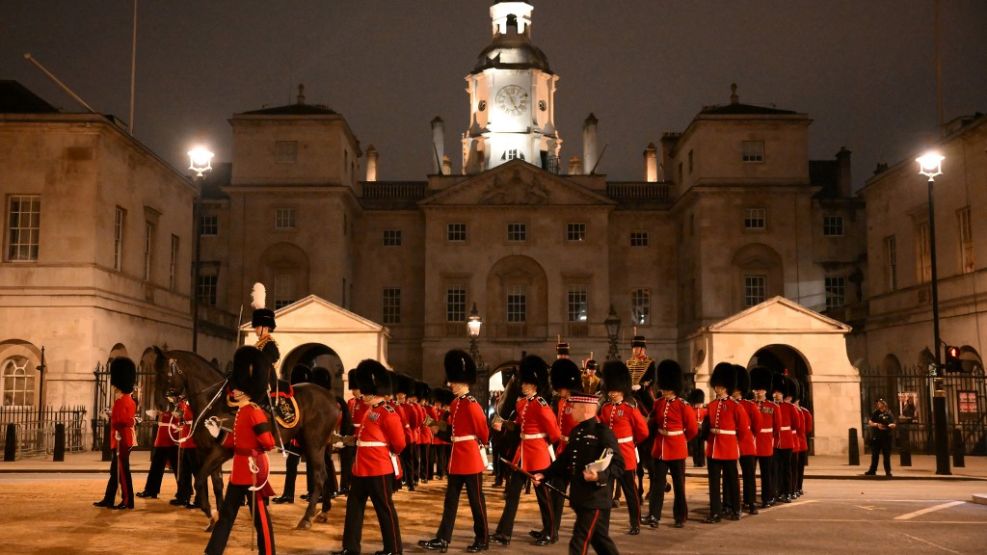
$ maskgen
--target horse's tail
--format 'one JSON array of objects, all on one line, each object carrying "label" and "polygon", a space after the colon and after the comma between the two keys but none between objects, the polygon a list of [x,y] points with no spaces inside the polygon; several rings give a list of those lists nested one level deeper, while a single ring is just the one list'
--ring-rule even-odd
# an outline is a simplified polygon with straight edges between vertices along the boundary
[{"label": "horse's tail", "polygon": [[342,396],[336,396],[336,400],[340,410],[340,435],[352,435],[354,432],[354,428],[352,418],[347,404],[345,400]]}]

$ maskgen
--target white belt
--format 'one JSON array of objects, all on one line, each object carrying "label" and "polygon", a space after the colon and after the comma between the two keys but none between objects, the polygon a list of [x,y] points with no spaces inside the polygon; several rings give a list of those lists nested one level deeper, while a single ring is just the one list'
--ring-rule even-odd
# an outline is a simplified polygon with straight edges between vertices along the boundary
[{"label": "white belt", "polygon": [[465,436],[452,436],[452,439],[451,437],[452,442],[461,442],[465,441],[476,440],[477,439],[475,435],[469,435]]},{"label": "white belt", "polygon": [[663,429],[659,429],[660,434],[666,436],[675,436],[684,435],[684,431],[682,430],[674,430],[670,431]]},{"label": "white belt", "polygon": [[633,437],[631,436],[627,436],[629,437],[618,438],[616,443],[620,444],[629,443],[633,441]]},{"label": "white belt", "polygon": [[547,437],[547,433],[540,433],[536,434],[522,434],[521,436],[522,440],[529,440],[545,438]]},{"label": "white belt", "polygon": [[773,433],[773,428],[762,428],[760,431],[760,433]]},{"label": "white belt", "polygon": [[363,425],[359,423],[353,423],[353,426],[356,427],[360,427]]},{"label": "white belt", "polygon": [[734,430],[713,429],[711,430],[714,434],[721,435],[736,435],[737,432]]},{"label": "white belt", "polygon": [[388,444],[386,442],[372,441],[357,441],[356,444],[359,447],[388,447]]},{"label": "white belt", "polygon": [[779,429],[782,431],[790,431],[791,429],[791,427],[789,426],[784,426]]}]

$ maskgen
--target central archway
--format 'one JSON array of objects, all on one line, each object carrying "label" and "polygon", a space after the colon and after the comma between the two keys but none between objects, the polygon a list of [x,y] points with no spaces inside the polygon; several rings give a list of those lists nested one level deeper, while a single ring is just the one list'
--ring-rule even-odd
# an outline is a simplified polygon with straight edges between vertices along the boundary
[{"label": "central archway", "polygon": [[750,368],[756,365],[767,367],[774,374],[782,374],[790,377],[798,382],[802,395],[801,405],[812,410],[812,390],[810,377],[811,371],[808,363],[804,356],[796,349],[788,345],[782,344],[771,344],[757,350],[748,362],[747,367]]}]

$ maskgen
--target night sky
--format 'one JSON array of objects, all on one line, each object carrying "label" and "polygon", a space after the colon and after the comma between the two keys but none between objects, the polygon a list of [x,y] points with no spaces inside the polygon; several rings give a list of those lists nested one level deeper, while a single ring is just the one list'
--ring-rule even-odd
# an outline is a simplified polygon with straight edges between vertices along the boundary
[{"label": "night sky", "polygon": [[[581,154],[581,123],[591,110],[599,119],[600,144],[610,144],[599,169],[615,180],[642,180],[641,150],[665,131],[681,131],[704,105],[728,103],[730,82],[737,81],[742,102],[807,112],[814,121],[810,129],[810,157],[828,160],[843,144],[854,152],[854,182],[859,188],[879,161],[894,162],[922,148],[936,133],[932,0],[850,1],[793,0],[696,2],[647,0],[533,0],[534,43],[544,50],[560,80],[556,98],[563,159]],[[344,115],[364,147],[372,143],[380,152],[380,179],[422,179],[431,167],[429,121],[438,114],[446,121],[446,147],[456,172],[460,168],[458,136],[467,125],[468,112],[464,78],[491,37],[487,0],[357,1],[184,1],[142,0],[139,15],[136,136],[178,167],[186,163],[184,153],[195,140],[212,144],[219,160],[231,159],[231,134],[227,120],[233,113],[293,102],[297,83],[305,82],[307,102],[325,104]],[[72,1],[0,1],[0,78],[18,80],[57,106],[76,112],[78,106],[21,57],[29,51],[99,111],[128,117],[132,0]],[[942,0],[944,102],[946,119],[987,109],[987,1]]]}]

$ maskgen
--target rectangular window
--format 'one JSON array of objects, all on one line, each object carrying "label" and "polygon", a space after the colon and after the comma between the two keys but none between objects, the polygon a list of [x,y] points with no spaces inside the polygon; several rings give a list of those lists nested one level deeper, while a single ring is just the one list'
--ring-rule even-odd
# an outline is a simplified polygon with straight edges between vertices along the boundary
[{"label": "rectangular window", "polygon": [[509,223],[507,226],[507,240],[511,242],[521,242],[526,241],[526,224],[522,223]]},{"label": "rectangular window", "polygon": [[501,160],[507,161],[516,159],[525,160],[524,152],[519,152],[518,149],[508,149],[504,151],[501,157]]},{"label": "rectangular window", "polygon": [[631,232],[630,237],[630,247],[647,247],[649,243],[649,239],[648,232]]},{"label": "rectangular window", "polygon": [[825,277],[826,310],[833,310],[845,306],[845,299],[846,281],[845,277],[840,276],[838,277]]},{"label": "rectangular window", "polygon": [[114,261],[113,266],[114,270],[119,271],[122,269],[122,259],[123,239],[125,224],[126,211],[122,208],[116,207],[115,211],[114,230]]},{"label": "rectangular window", "polygon": [[154,224],[150,222],[145,222],[145,229],[144,256],[144,270],[143,277],[145,281],[150,281],[153,261],[153,254],[154,236],[155,228]]},{"label": "rectangular window", "polygon": [[928,221],[917,223],[915,232],[916,242],[916,271],[919,283],[931,282],[931,261]]},{"label": "rectangular window", "polygon": [[969,273],[974,271],[974,256],[972,231],[969,207],[965,207],[957,211],[959,229],[960,247],[960,255],[961,273]]},{"label": "rectangular window", "polygon": [[277,310],[285,306],[292,304],[296,300],[295,293],[295,276],[289,272],[275,273],[274,280],[273,294],[274,302],[274,309]]},{"label": "rectangular window", "polygon": [[766,293],[766,276],[762,275],[744,275],[744,307],[750,307],[764,302]]},{"label": "rectangular window", "polygon": [[7,240],[6,259],[13,262],[26,261],[37,261],[39,252],[40,210],[40,195],[12,195],[8,197]]},{"label": "rectangular window", "polygon": [[466,322],[466,292],[465,288],[459,287],[447,288],[447,322],[454,323]]},{"label": "rectangular window", "polygon": [[295,208],[276,208],[276,214],[275,229],[280,230],[289,230],[295,228]]},{"label": "rectangular window", "polygon": [[176,289],[177,281],[177,275],[179,251],[179,244],[180,238],[176,235],[171,235],[169,270],[169,288],[173,290]]},{"label": "rectangular window", "polygon": [[637,289],[632,291],[631,295],[632,317],[633,324],[638,325],[648,325],[650,322],[650,291],[647,289]]},{"label": "rectangular window", "polygon": [[568,290],[567,308],[568,322],[586,322],[588,319],[588,298],[586,289],[582,288],[577,288]]},{"label": "rectangular window", "polygon": [[510,323],[522,323],[526,321],[526,289],[522,286],[509,287],[507,294],[507,321]]},{"label": "rectangular window", "polygon": [[401,290],[398,288],[386,288],[383,290],[382,305],[382,322],[385,324],[399,324],[401,320]]},{"label": "rectangular window", "polygon": [[838,215],[824,215],[823,220],[823,236],[842,236],[844,233],[844,224],[843,217]]},{"label": "rectangular window", "polygon": [[202,275],[200,274],[197,281],[196,292],[198,303],[203,305],[214,306],[217,304],[217,291],[218,275]]},{"label": "rectangular window", "polygon": [[275,160],[279,163],[294,163],[297,161],[298,141],[275,141]]},{"label": "rectangular window", "polygon": [[567,226],[566,237],[568,241],[572,241],[581,242],[585,240],[586,236],[586,223],[568,223]]},{"label": "rectangular window", "polygon": [[742,146],[742,162],[764,162],[764,141],[743,141]]},{"label": "rectangular window", "polygon": [[886,283],[889,291],[893,291],[897,289],[897,276],[896,245],[896,237],[892,235],[884,238],[885,271]]},{"label": "rectangular window", "polygon": [[218,215],[202,215],[200,218],[200,236],[214,236],[218,235]]},{"label": "rectangular window", "polygon": [[467,239],[467,227],[465,223],[451,223],[447,225],[447,240],[451,242],[465,242]]},{"label": "rectangular window", "polygon": [[384,230],[383,235],[383,246],[401,246],[402,242],[402,230]]},{"label": "rectangular window", "polygon": [[766,228],[766,209],[762,208],[745,208],[744,227],[748,230],[762,230]]},{"label": "rectangular window", "polygon": [[981,417],[978,405],[978,398],[977,391],[973,390],[959,390],[957,393],[957,408],[960,421],[978,421]]}]

